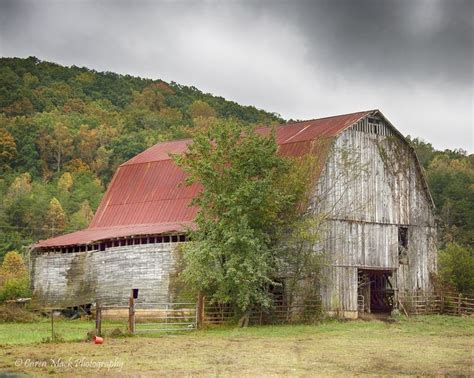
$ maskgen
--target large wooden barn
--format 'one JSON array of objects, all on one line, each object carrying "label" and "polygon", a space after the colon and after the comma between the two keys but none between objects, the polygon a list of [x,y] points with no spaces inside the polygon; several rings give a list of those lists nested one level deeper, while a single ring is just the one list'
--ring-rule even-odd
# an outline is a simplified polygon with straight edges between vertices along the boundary
[{"label": "large wooden barn", "polygon": [[[316,153],[322,163],[314,184],[314,197],[311,202],[311,210],[326,214],[322,242],[315,246],[315,250],[325,252],[331,261],[321,295],[325,311],[355,318],[363,311],[390,311],[399,293],[426,292],[431,290],[431,273],[437,271],[436,228],[431,196],[415,153],[405,139],[378,110],[374,110],[282,125],[277,127],[276,135],[281,154],[289,156]],[[132,288],[139,288],[141,302],[174,302],[177,298],[175,266],[177,245],[186,241],[186,232],[192,225],[197,209],[190,206],[190,201],[200,188],[196,185],[188,187],[181,185],[185,175],[173,162],[168,154],[185,152],[190,139],[157,144],[121,165],[114,176],[89,228],[39,242],[32,248],[31,271],[34,294],[40,301],[56,306],[70,306],[100,301],[104,303],[124,303]]]}]

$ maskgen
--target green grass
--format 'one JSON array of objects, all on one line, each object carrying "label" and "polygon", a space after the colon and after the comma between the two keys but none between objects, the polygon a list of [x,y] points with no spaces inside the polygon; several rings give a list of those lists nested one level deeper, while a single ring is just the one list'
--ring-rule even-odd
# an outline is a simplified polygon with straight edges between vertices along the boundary
[{"label": "green grass", "polygon": [[[0,339],[4,345],[0,347],[0,376],[2,370],[35,375],[57,374],[70,376],[112,375],[119,373],[126,375],[170,375],[187,376],[191,375],[234,376],[273,376],[351,375],[371,374],[378,375],[469,375],[473,372],[474,319],[444,316],[420,316],[400,319],[392,322],[372,321],[344,321],[328,320],[316,325],[256,326],[243,329],[234,327],[215,327],[204,330],[177,334],[166,334],[113,339],[106,336],[104,345],[94,345],[89,342],[67,342],[59,344],[37,343],[40,336],[34,324],[0,324]],[[86,367],[71,369],[60,368],[49,365],[45,367],[16,366],[15,361],[26,358],[42,361],[54,359],[90,359],[94,361],[119,361],[123,365],[119,370],[109,371],[92,370]],[[64,329],[64,334],[72,340],[83,340],[93,322],[72,321],[58,324],[58,330]],[[27,343],[29,339],[32,344],[11,344],[11,342]]]},{"label": "green grass", "polygon": [[[0,345],[5,344],[31,344],[44,342],[52,337],[52,335],[50,319],[45,319],[32,323],[0,323]],[[85,341],[88,332],[94,330],[95,326],[94,321],[78,320],[62,320],[54,319],[54,331],[57,337],[64,341]],[[103,324],[104,332],[117,327],[124,329],[127,323],[121,322],[108,322]]]}]

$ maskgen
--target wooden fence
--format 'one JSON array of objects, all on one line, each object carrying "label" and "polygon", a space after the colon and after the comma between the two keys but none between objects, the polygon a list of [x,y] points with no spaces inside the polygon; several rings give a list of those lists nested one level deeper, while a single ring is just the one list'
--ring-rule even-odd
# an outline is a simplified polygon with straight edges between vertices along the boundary
[{"label": "wooden fence", "polygon": [[474,295],[464,295],[456,293],[439,293],[441,294],[425,295],[408,295],[399,297],[399,302],[401,302],[400,310],[409,314],[417,315],[418,314],[444,314],[462,316],[474,316]]},{"label": "wooden fence", "polygon": [[[314,300],[303,303],[290,305],[284,304],[276,304],[267,309],[261,308],[252,309],[249,313],[249,324],[253,325],[274,324],[309,323],[319,319],[322,312],[321,300]],[[203,325],[216,325],[238,321],[235,311],[229,305],[220,305],[205,303],[203,311]]]}]

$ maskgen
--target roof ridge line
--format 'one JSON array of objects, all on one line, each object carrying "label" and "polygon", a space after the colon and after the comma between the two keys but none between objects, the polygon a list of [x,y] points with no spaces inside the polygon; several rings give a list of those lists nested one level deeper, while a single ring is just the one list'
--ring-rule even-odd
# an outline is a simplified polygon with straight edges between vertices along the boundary
[{"label": "roof ridge line", "polygon": [[317,121],[330,118],[334,118],[346,116],[354,114],[365,113],[370,113],[376,111],[378,111],[378,109],[370,109],[372,110],[367,110],[342,114],[340,114],[332,116],[328,116],[310,119],[304,120],[299,120],[278,125],[275,126],[287,126],[299,123]]}]

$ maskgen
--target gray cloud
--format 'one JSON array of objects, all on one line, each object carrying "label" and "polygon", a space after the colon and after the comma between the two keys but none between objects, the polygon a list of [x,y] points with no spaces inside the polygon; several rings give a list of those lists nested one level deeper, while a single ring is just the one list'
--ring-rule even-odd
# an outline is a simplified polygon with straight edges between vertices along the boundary
[{"label": "gray cloud", "polygon": [[285,117],[302,119],[379,107],[403,133],[422,137],[440,148],[464,148],[473,152],[473,2],[460,0],[371,0],[355,1],[343,0],[248,2],[95,1],[0,1],[0,54],[4,56],[35,56],[60,63],[176,81],[243,103],[278,112]]}]

